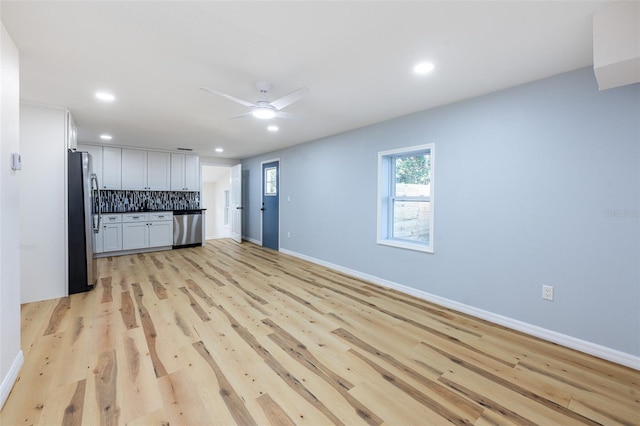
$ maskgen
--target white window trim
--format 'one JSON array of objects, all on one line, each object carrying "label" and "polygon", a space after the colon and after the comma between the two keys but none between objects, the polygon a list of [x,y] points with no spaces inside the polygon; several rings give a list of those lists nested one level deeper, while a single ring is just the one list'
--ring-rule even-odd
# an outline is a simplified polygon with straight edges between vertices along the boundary
[{"label": "white window trim", "polygon": [[[378,152],[378,176],[377,199],[377,244],[417,251],[429,253],[434,253],[434,219],[435,205],[434,201],[435,151],[435,147],[433,143],[421,145]],[[387,203],[383,202],[383,187],[388,181],[388,176],[383,176],[383,161],[386,156],[406,153],[423,150],[429,150],[431,161],[430,195],[431,211],[429,219],[429,244],[415,243],[408,241],[390,239],[383,236],[383,228],[389,227],[389,221],[384,217],[388,215]]]}]

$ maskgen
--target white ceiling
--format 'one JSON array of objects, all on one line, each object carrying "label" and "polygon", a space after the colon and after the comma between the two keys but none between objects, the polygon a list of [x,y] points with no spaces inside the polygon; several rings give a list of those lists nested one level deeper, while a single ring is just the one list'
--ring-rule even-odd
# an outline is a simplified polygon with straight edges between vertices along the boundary
[{"label": "white ceiling", "polygon": [[[212,1],[111,1],[1,1],[1,19],[20,50],[21,99],[68,107],[74,115],[82,142],[100,142],[98,135],[104,131],[113,134],[112,144],[174,150],[178,147],[192,148],[202,155],[239,159],[315,139],[572,70],[592,65],[592,13],[612,1],[446,1],[288,1],[284,2]],[[285,110],[305,117],[301,120],[275,120],[281,129],[276,134],[266,131],[266,122],[253,118],[229,119],[246,111],[245,107],[199,90],[202,85],[254,102],[259,98],[253,83],[268,79],[273,85],[271,100],[306,85],[312,93]],[[412,73],[413,64],[426,59],[435,63],[436,70],[420,78]],[[98,103],[93,96],[97,89],[111,90],[117,98],[113,104]],[[215,147],[225,148],[223,154],[215,154]]]}]

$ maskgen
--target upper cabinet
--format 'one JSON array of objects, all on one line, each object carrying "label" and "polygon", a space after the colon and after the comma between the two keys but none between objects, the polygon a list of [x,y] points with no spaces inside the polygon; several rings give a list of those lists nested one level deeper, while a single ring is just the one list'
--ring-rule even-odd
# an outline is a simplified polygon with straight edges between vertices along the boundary
[{"label": "upper cabinet", "polygon": [[195,155],[175,154],[171,154],[171,191],[199,191],[200,189],[199,157]]},{"label": "upper cabinet", "polygon": [[78,144],[76,149],[90,153],[92,158],[93,171],[97,176],[100,189],[109,190],[117,190],[121,189],[121,148],[93,145]]},{"label": "upper cabinet", "polygon": [[143,190],[147,189],[147,151],[132,149],[122,149],[122,190]]},{"label": "upper cabinet", "polygon": [[122,189],[122,178],[121,174],[122,166],[121,160],[122,154],[122,148],[104,146],[102,153],[102,181],[98,181],[102,189],[111,190],[118,190]]},{"label": "upper cabinet", "polygon": [[66,132],[67,148],[71,150],[77,150],[77,127],[73,118],[70,111],[66,110]]},{"label": "upper cabinet", "polygon": [[127,190],[170,190],[170,154],[165,152],[148,151],[122,148],[122,189]]},{"label": "upper cabinet", "polygon": [[140,149],[93,145],[79,143],[76,148],[80,151],[90,152],[93,163],[93,172],[97,175],[100,189],[107,190],[196,191],[200,191],[200,176],[199,159],[197,155],[174,154],[167,152],[151,151]]},{"label": "upper cabinet", "polygon": [[151,190],[170,190],[170,154],[165,152],[147,151],[147,187]]}]

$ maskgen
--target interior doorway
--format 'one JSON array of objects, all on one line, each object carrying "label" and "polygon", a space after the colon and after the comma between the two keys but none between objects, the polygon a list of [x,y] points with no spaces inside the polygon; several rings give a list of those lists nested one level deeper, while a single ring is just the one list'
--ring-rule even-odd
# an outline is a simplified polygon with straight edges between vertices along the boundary
[{"label": "interior doorway", "polygon": [[231,185],[231,167],[227,166],[218,166],[202,164],[201,169],[201,202],[202,208],[206,209],[205,216],[205,239],[231,238],[231,218],[230,205],[231,201],[230,197]]}]

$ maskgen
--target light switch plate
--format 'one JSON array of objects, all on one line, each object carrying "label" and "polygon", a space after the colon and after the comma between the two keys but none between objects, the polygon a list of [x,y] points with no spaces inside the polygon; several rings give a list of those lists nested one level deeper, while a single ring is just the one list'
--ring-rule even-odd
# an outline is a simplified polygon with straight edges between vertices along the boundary
[{"label": "light switch plate", "polygon": [[20,154],[16,153],[12,153],[11,156],[11,168],[14,170],[21,170],[22,166],[21,158]]}]

